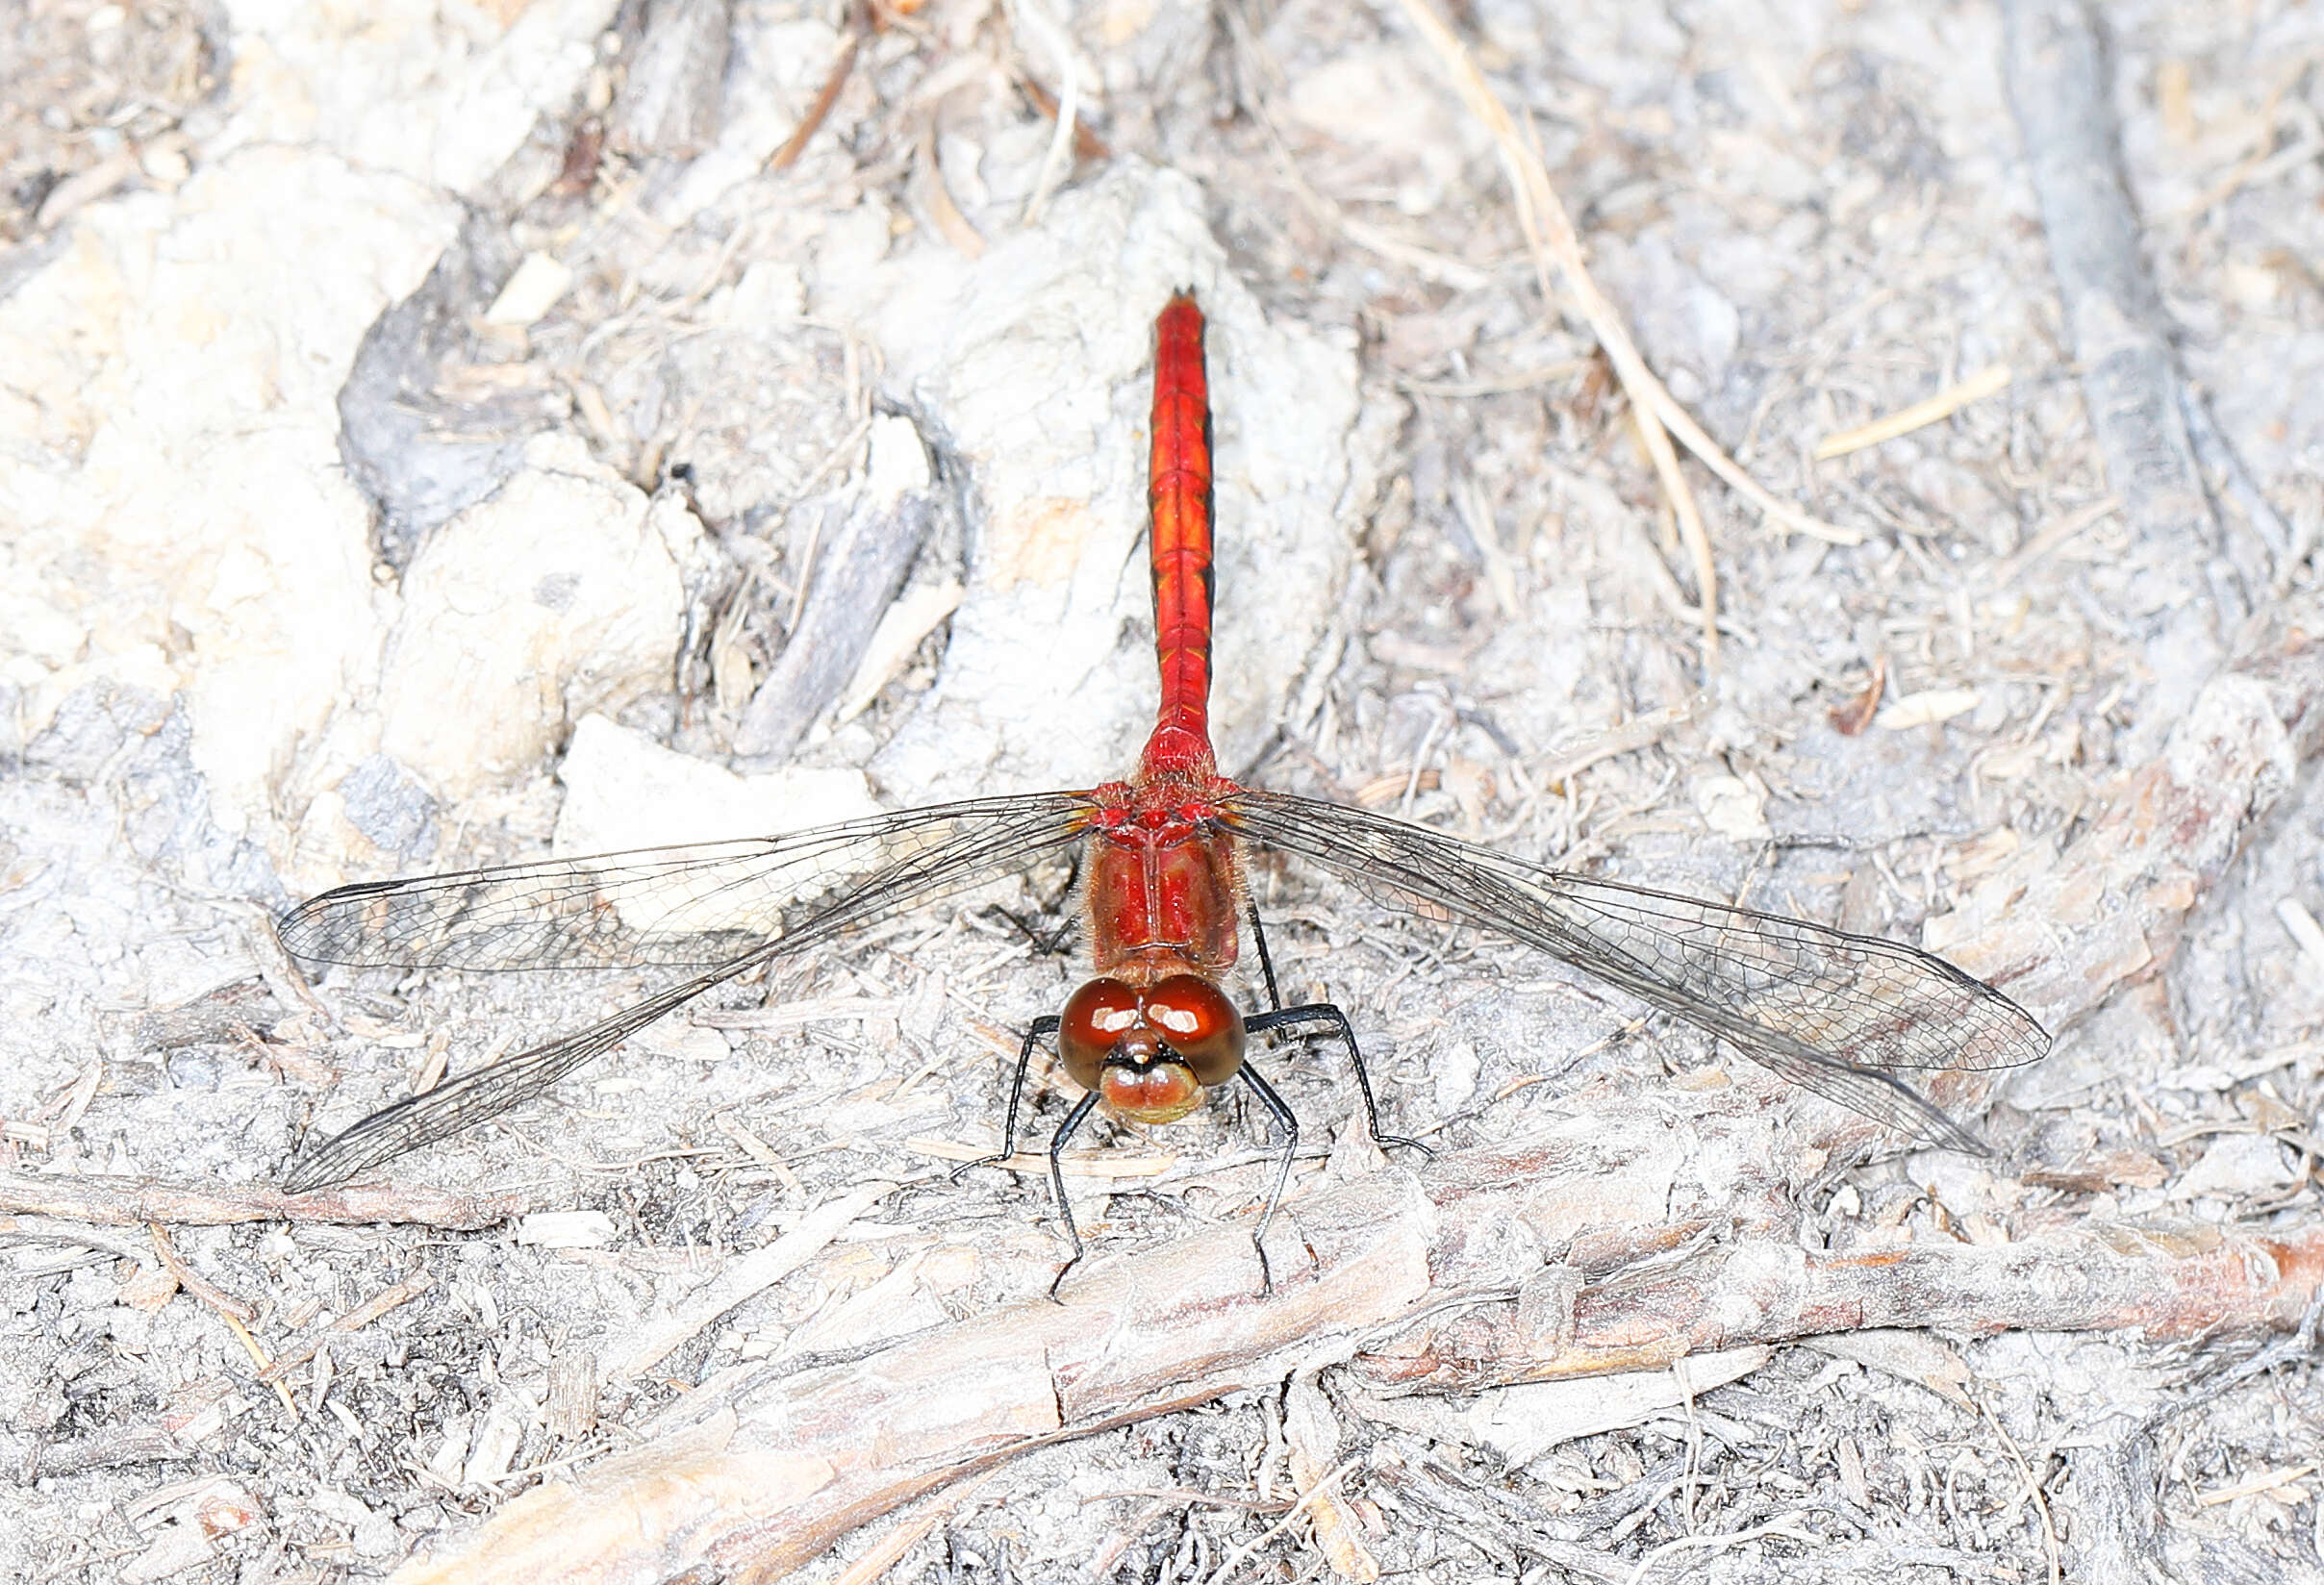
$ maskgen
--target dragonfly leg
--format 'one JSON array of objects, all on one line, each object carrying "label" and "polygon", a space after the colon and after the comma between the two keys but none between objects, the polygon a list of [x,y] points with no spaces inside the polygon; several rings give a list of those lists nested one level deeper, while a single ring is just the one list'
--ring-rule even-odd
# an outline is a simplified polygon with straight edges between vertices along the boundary
[{"label": "dragonfly leg", "polygon": [[1260,916],[1255,901],[1248,903],[1247,911],[1254,947],[1258,957],[1267,992],[1269,1012],[1281,1012],[1282,1004]]},{"label": "dragonfly leg", "polygon": [[1084,1094],[1056,1132],[1048,1148],[1052,1184],[1060,1215],[1071,1243],[1073,1253],[1052,1280],[1048,1294],[1053,1300],[1064,1277],[1082,1257],[1083,1245],[1072,1211],[1062,1169],[1062,1155],[1067,1143],[1095,1108],[1099,1093],[1094,1090]]},{"label": "dragonfly leg", "polygon": [[1281,1202],[1298,1142],[1300,1130],[1296,1115],[1276,1090],[1247,1063],[1238,1071],[1279,1124],[1284,1138],[1267,1202],[1251,1237],[1261,1269],[1263,1291],[1272,1293],[1272,1271],[1263,1240]]},{"label": "dragonfly leg", "polygon": [[1377,1103],[1365,1062],[1344,1011],[1332,1003],[1315,1003],[1286,1010],[1283,1006],[1256,903],[1250,903],[1247,914],[1268,994],[1269,1010],[1246,1021],[1250,1033],[1314,1023],[1329,1024],[1328,1033],[1336,1033],[1348,1049],[1365,1109],[1370,1137],[1377,1145],[1403,1145],[1432,1156],[1434,1150],[1416,1139],[1381,1133]]},{"label": "dragonfly leg", "polygon": [[1434,1155],[1432,1148],[1417,1139],[1382,1133],[1376,1098],[1365,1062],[1345,1012],[1334,1003],[1316,1003],[1256,1015],[1246,1021],[1246,1029],[1252,1034],[1307,1024],[1326,1025],[1324,1034],[1335,1034],[1347,1047],[1362,1101],[1372,1141],[1383,1147],[1393,1145],[1412,1147],[1427,1155]]},{"label": "dragonfly leg", "polygon": [[1062,915],[1061,920],[1053,930],[1042,928],[1035,921],[1005,907],[997,907],[997,912],[1024,936],[1038,956],[1050,957],[1064,954],[1083,923],[1080,913],[1066,906],[1078,883],[1084,851],[1077,846],[1072,850],[1068,875],[1053,903],[1042,905],[1040,913]]},{"label": "dragonfly leg", "polygon": [[1053,1036],[1061,1024],[1057,1016],[1045,1016],[1034,1020],[1027,1030],[1015,1069],[1004,1122],[1003,1139],[998,1152],[975,1158],[955,1167],[948,1175],[954,1181],[973,1169],[999,1164],[1013,1155],[1018,1119],[1030,1063],[1037,1043],[1045,1037]]}]

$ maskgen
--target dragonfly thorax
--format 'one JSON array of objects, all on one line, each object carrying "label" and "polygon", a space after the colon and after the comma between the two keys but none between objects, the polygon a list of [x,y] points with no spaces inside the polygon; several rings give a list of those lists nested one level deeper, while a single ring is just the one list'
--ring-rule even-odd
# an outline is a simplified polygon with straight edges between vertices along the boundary
[{"label": "dragonfly thorax", "polygon": [[1245,1041],[1243,1016],[1215,982],[1196,974],[1176,972],[1143,987],[1108,975],[1090,980],[1073,994],[1060,1018],[1059,1047],[1068,1073],[1083,1088],[1096,1091],[1116,1113],[1135,1122],[1167,1122],[1182,1118],[1201,1103],[1206,1090],[1229,1080],[1241,1067]]},{"label": "dragonfly thorax", "polygon": [[[1242,896],[1237,855],[1229,834],[1193,818],[1171,818],[1152,826],[1125,813],[1119,824],[1099,823],[1090,833],[1087,863],[1090,947],[1094,970],[1149,984],[1180,969],[1214,978],[1232,968],[1237,960],[1237,921]],[[1174,806],[1149,804],[1147,808],[1171,810]]]}]

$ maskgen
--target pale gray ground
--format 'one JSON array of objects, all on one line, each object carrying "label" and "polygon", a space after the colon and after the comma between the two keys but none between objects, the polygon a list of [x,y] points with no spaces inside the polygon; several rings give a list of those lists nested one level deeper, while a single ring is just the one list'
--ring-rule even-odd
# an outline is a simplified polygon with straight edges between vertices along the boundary
[{"label": "pale gray ground", "polygon": [[[1676,393],[1776,492],[1864,536],[1853,548],[1784,536],[1695,469],[1718,556],[1723,664],[1705,687],[1691,567],[1586,334],[1543,310],[1499,164],[1397,13],[1337,5],[1074,8],[1082,113],[1103,138],[1025,228],[1051,129],[1014,83],[1061,81],[1039,25],[1005,8],[938,3],[876,36],[796,168],[762,172],[821,84],[842,7],[739,4],[719,143],[692,162],[638,149],[589,184],[556,185],[575,123],[612,89],[611,3],[334,13],[59,4],[0,11],[0,1149],[18,1170],[251,1183],[393,1093],[446,1034],[455,1067],[608,1004],[637,978],[331,975],[333,1027],[259,978],[261,919],[339,880],[690,837],[996,790],[1087,784],[1125,769],[1151,704],[1139,512],[1149,319],[1173,285],[1204,291],[1221,451],[1221,743],[1228,770],[1414,815],[1546,859],[1907,938],[2021,845],[2059,842],[2115,773],[2151,756],[2191,683],[2156,605],[2188,596],[2109,516],[2001,69],[1995,8],[1902,0],[1478,5],[1462,28],[1505,100],[1529,114],[1604,285]],[[1040,1185],[984,1174],[955,1187],[913,1140],[992,1141],[1016,1031],[1074,983],[995,907],[937,909],[710,998],[731,1013],[805,1003],[809,1019],[674,1019],[518,1116],[395,1169],[398,1182],[542,1190],[540,1204],[604,1214],[578,1249],[416,1228],[173,1228],[185,1262],[255,1311],[263,1348],[425,1269],[435,1286],[290,1374],[291,1415],[214,1306],[156,1291],[141,1227],[94,1251],[27,1230],[0,1282],[0,1576],[64,1581],[367,1578],[550,1473],[624,1446],[624,1427],[721,1364],[871,1341],[1038,1289],[1058,1255]],[[1567,1441],[1523,1464],[1339,1406],[1351,1506],[1387,1578],[1556,1580],[1654,1578],[2036,1581],[2048,1574],[2028,1469],[2087,1579],[2144,1546],[2176,1579],[2324,1578],[2324,1381],[2311,1358],[2210,1390],[2248,1349],[2009,1334],[1957,1343],[1989,1420],[1885,1372],[1804,1348],[1645,1422]],[[1943,1156],[1864,1168],[1802,1227],[1937,1196],[1989,1232],[2053,1213],[2313,1222],[2324,959],[2303,955],[2277,905],[2324,913],[2324,792],[2308,776],[2210,898],[2165,974],[2072,1030],[1994,1111],[2004,1148],[2091,1142],[2147,1164],[2095,1197]],[[2130,178],[2184,364],[2289,543],[2222,498],[2263,604],[2312,590],[2324,495],[2324,15],[2289,0],[2107,7]],[[1509,948],[1398,916],[1294,871],[1259,885],[1288,978],[1349,1007],[1397,1128],[1489,1138],[1535,1126],[1587,1081],[1717,1083],[1709,1044]],[[1014,1464],[904,1554],[897,1580],[1210,1579],[1288,1497],[1277,1397],[1262,1394],[1069,1445]],[[922,514],[903,631],[869,704],[744,787],[657,760],[652,742],[724,767],[747,698],[802,615],[799,582],[880,489]],[[844,1186],[913,1179],[823,1257],[583,1412],[552,1381]],[[1179,1166],[1082,1209],[1105,1250],[1243,1212],[1263,1180],[1239,1104],[1140,1144]],[[2012,383],[1942,423],[1835,463],[1809,460],[1817,440],[2000,363]],[[1829,721],[1884,659],[1890,703],[1932,694],[1947,719],[1842,736]],[[1280,1085],[1324,1144],[1349,1114],[1336,1061],[1276,1056]],[[574,272],[528,324],[476,322],[529,252]],[[880,414],[916,424],[935,475],[877,487]],[[1297,1525],[1237,1577],[1330,1577]],[[1668,711],[1645,745],[1566,770],[1612,728]],[[188,1456],[153,1461],[110,1433],[189,1424]]]}]

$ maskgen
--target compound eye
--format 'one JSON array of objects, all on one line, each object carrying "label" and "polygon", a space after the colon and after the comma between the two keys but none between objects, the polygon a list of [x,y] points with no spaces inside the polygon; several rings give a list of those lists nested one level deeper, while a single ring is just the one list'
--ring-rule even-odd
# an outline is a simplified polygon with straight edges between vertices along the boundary
[{"label": "compound eye", "polygon": [[1086,982],[1073,994],[1061,1014],[1058,1035],[1060,1055],[1069,1075],[1084,1089],[1097,1089],[1100,1069],[1120,1041],[1141,1023],[1141,1000],[1137,991],[1121,980],[1102,977]]},{"label": "compound eye", "polygon": [[1173,975],[1149,988],[1145,996],[1145,1017],[1205,1088],[1215,1087],[1231,1078],[1241,1066],[1246,1037],[1242,1014],[1213,981],[1193,975]]}]

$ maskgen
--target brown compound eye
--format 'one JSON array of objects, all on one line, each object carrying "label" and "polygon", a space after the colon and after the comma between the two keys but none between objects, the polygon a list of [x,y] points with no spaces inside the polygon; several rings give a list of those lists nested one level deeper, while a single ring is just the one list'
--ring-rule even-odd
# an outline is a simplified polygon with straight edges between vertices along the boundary
[{"label": "brown compound eye", "polygon": [[1228,1081],[1241,1067],[1246,1038],[1242,1014],[1215,983],[1197,975],[1182,974],[1165,978],[1145,993],[1144,1014],[1173,1053],[1176,1053],[1204,1088],[1212,1088]]},{"label": "brown compound eye", "polygon": [[1084,1089],[1098,1089],[1099,1071],[1125,1035],[1133,1034],[1141,1023],[1141,996],[1134,988],[1117,979],[1101,977],[1086,982],[1073,994],[1061,1014],[1058,1034],[1060,1056],[1069,1075]]}]

